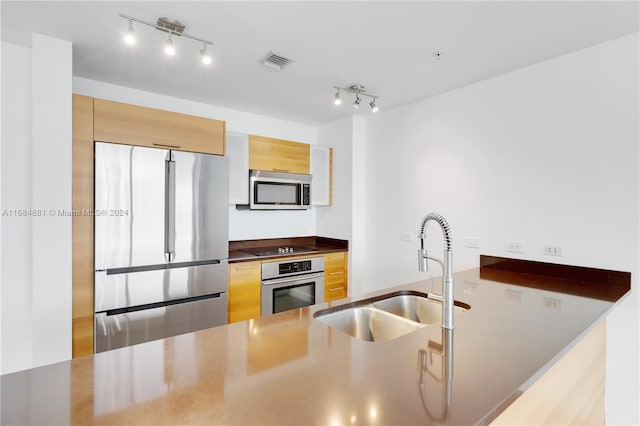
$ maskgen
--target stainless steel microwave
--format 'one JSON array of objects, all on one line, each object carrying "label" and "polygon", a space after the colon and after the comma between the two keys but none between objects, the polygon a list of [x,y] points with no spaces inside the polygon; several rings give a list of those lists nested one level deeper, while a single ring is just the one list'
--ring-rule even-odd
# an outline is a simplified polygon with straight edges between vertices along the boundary
[{"label": "stainless steel microwave", "polygon": [[250,170],[249,208],[255,210],[290,210],[309,209],[311,197],[311,184],[312,176],[305,174],[282,173],[254,170]]}]

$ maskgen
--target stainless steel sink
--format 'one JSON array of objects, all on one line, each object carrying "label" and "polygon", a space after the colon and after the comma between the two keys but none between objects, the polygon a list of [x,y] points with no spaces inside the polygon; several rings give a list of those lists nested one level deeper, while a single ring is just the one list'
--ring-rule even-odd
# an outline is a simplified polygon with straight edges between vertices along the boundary
[{"label": "stainless steel sink", "polygon": [[[399,296],[391,297],[372,304],[372,306],[382,310],[422,324],[428,325],[436,323],[441,323],[442,313],[442,302],[424,297],[412,295],[401,295]],[[454,316],[468,309],[454,304]]]},{"label": "stainless steel sink", "polygon": [[[441,324],[442,303],[428,298],[427,294],[415,291],[399,291],[384,295],[347,304],[318,311],[314,315],[315,319],[337,330],[362,341],[375,342],[388,341],[432,324]],[[470,309],[469,305],[455,301],[454,314]]]},{"label": "stainless steel sink", "polygon": [[332,313],[325,314],[317,317],[318,320],[340,331],[360,340],[374,342],[387,341],[416,330],[423,326],[422,325],[402,318],[391,315],[383,311],[370,307],[357,307],[355,308],[349,308]]}]

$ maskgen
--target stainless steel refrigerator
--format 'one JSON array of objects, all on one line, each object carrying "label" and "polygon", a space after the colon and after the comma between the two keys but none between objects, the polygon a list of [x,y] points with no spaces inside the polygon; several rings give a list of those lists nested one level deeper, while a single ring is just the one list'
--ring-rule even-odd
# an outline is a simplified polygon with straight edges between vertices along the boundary
[{"label": "stainless steel refrigerator", "polygon": [[95,142],[95,353],[224,324],[227,320],[228,256],[228,158],[220,156],[152,148]]}]

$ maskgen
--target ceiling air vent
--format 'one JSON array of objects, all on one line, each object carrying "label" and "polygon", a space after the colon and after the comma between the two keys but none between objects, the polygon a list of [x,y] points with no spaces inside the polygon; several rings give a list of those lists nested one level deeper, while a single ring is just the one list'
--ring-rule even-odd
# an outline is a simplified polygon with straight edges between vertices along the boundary
[{"label": "ceiling air vent", "polygon": [[272,52],[268,52],[270,53],[265,57],[263,61],[264,65],[265,65],[278,70],[282,69],[286,66],[294,60],[285,57],[281,55],[276,54]]}]

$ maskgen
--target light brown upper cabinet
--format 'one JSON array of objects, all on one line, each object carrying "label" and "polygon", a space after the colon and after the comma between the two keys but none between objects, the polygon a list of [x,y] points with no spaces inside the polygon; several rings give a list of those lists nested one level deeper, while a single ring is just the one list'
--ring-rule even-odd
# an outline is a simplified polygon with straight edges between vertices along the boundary
[{"label": "light brown upper cabinet", "polygon": [[259,136],[249,135],[249,169],[303,174],[310,174],[310,145],[307,144],[265,137]]},{"label": "light brown upper cabinet", "polygon": [[225,122],[217,120],[144,107],[99,99],[94,99],[94,140],[99,141],[170,149],[186,151],[221,155],[225,155]]}]

